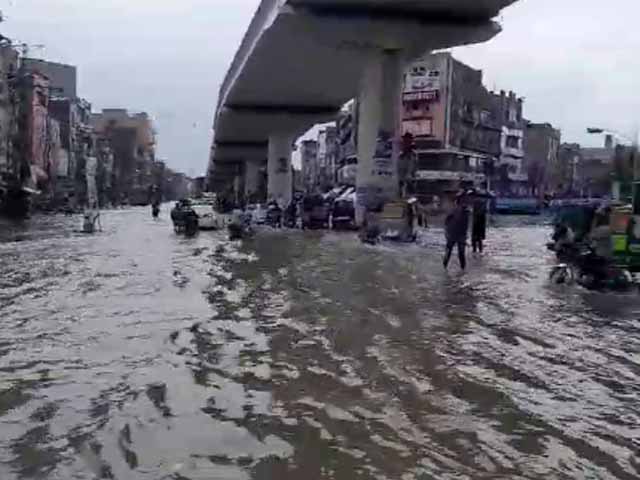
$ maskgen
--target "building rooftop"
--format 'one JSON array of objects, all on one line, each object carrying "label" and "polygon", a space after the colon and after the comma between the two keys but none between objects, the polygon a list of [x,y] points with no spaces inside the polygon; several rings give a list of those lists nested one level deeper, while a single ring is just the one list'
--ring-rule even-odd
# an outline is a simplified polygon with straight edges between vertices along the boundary
[{"label": "building rooftop", "polygon": [[615,150],[611,148],[597,147],[593,147],[589,148],[585,148],[581,149],[582,159],[587,161],[592,160],[600,160],[604,162],[611,162],[613,159],[615,154]]}]

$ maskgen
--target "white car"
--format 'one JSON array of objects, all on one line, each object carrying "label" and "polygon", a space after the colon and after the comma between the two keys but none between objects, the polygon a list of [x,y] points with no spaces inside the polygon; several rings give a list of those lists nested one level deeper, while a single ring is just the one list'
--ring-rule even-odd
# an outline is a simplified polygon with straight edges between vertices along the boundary
[{"label": "white car", "polygon": [[249,204],[246,209],[251,215],[251,219],[252,223],[260,225],[266,223],[267,211],[265,207],[261,204]]},{"label": "white car", "polygon": [[217,214],[214,210],[213,205],[207,204],[193,204],[192,208],[198,216],[198,225],[200,229],[214,229],[219,228]]}]

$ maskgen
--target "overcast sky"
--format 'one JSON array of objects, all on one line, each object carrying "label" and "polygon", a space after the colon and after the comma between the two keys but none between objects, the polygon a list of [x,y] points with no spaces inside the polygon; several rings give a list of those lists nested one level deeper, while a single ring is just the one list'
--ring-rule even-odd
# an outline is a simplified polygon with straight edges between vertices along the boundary
[{"label": "overcast sky", "polygon": [[[159,157],[167,159],[170,165],[192,175],[204,174],[211,140],[212,117],[219,85],[260,0],[0,0],[0,7],[5,17],[1,33],[29,44],[46,44],[44,51],[33,51],[33,56],[77,65],[79,70],[79,94],[91,101],[95,109],[106,107],[126,107],[132,110],[149,112],[155,120],[159,136]],[[602,141],[584,134],[586,126],[600,126],[631,134],[638,128],[640,101],[637,86],[640,75],[640,34],[637,27],[640,11],[639,0],[613,0],[606,2],[587,0],[522,0],[502,14],[503,33],[488,44],[455,49],[457,58],[485,71],[485,82],[489,88],[512,90],[525,97],[525,115],[533,121],[548,121],[562,129],[563,140],[594,144]]]}]

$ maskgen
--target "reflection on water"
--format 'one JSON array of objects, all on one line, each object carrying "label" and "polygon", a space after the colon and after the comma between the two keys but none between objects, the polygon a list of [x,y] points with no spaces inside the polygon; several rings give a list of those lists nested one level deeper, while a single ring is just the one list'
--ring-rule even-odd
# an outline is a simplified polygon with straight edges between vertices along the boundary
[{"label": "reflection on water", "polygon": [[441,270],[442,231],[424,232],[419,245],[363,247],[352,234],[317,232],[263,232],[245,244],[227,242],[223,233],[203,233],[193,240],[175,237],[166,214],[155,223],[145,208],[106,213],[103,233],[88,237],[73,232],[78,219],[59,217],[35,218],[25,225],[2,226],[0,249],[0,476],[4,480],[39,478],[186,479],[326,479],[633,478],[640,477],[640,373],[639,298],[551,287],[545,282],[551,259],[544,250],[545,229],[511,222],[490,231],[487,256],[472,258],[467,274]]}]

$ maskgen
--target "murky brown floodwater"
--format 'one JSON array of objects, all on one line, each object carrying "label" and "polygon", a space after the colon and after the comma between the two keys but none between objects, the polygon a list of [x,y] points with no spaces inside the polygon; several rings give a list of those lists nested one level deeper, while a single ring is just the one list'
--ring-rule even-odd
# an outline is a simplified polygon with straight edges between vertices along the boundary
[{"label": "murky brown floodwater", "polygon": [[441,232],[428,232],[421,246],[362,247],[353,235],[316,232],[262,233],[244,245],[228,243],[222,233],[203,233],[193,240],[174,236],[165,209],[162,220],[154,223],[147,208],[105,213],[105,232],[92,237],[72,233],[79,219],[40,217],[21,227],[0,226],[0,479],[261,479],[553,479],[627,479],[640,478],[640,295],[597,294],[574,288],[552,288],[545,282],[552,258],[544,251],[545,229],[533,226],[491,229],[488,256],[471,260],[468,274],[444,273],[440,262]]}]

